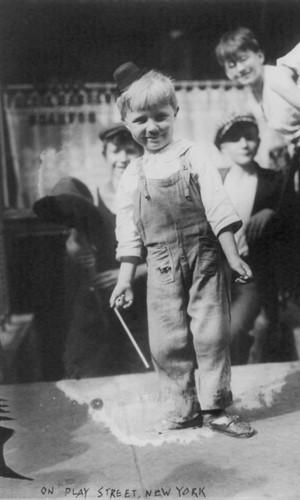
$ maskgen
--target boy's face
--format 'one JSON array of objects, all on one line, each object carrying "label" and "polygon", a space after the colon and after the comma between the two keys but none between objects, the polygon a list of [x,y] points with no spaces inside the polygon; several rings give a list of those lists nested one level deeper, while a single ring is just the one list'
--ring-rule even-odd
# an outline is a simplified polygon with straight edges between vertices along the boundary
[{"label": "boy's face", "polygon": [[244,50],[242,51],[238,51],[234,60],[229,60],[225,61],[224,66],[225,72],[227,76],[230,80],[235,81],[242,85],[253,85],[262,78],[263,70],[264,58],[264,54],[261,52],[254,52],[250,50]]},{"label": "boy's face", "polygon": [[167,104],[162,106],[152,107],[151,109],[147,110],[128,111],[126,116],[125,123],[135,140],[146,150],[150,152],[157,152],[169,144],[173,140],[174,125],[176,113],[171,105]]},{"label": "boy's face", "polygon": [[124,141],[120,144],[108,141],[106,147],[105,158],[108,166],[111,170],[111,181],[116,188],[126,168],[131,160],[139,156],[140,152],[136,144],[131,140],[127,140],[129,141]]},{"label": "boy's face", "polygon": [[226,133],[220,146],[221,152],[229,159],[231,163],[244,167],[248,166],[254,158],[257,152],[259,144],[259,137],[257,128],[254,124],[248,123],[237,123]]}]

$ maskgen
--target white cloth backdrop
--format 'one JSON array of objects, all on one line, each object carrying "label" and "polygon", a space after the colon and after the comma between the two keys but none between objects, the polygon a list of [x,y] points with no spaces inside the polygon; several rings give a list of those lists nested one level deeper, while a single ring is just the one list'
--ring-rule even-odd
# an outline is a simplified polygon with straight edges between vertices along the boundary
[{"label": "white cloth backdrop", "polygon": [[[36,199],[48,193],[59,178],[65,175],[75,176],[85,182],[95,196],[97,186],[106,180],[105,163],[102,156],[102,147],[98,136],[100,129],[110,121],[120,119],[116,105],[111,84],[87,84],[82,89],[63,86],[41,90],[28,86],[16,86],[5,89],[3,97],[4,107],[4,121],[7,128],[8,146],[11,161],[7,164],[7,168],[13,168],[17,193],[14,208],[29,208]],[[229,82],[176,82],[180,110],[178,115],[175,134],[197,141],[213,140],[215,128],[221,116],[233,109],[242,111],[251,110],[258,118],[262,136],[262,142],[259,159],[262,166],[268,167],[268,150],[282,140],[280,136],[272,134],[266,126],[259,110],[246,90],[232,86]],[[10,204],[7,194],[6,206]],[[12,186],[7,186],[6,193],[10,190]]]}]

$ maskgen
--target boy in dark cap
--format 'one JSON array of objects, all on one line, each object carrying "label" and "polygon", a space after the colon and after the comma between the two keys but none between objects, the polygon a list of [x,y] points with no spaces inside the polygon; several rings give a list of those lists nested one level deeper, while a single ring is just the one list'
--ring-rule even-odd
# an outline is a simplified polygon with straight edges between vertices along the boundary
[{"label": "boy in dark cap", "polygon": [[129,163],[133,159],[142,154],[142,148],[133,139],[130,133],[123,123],[119,122],[120,123],[112,123],[104,128],[99,135],[99,137],[102,142],[102,152],[106,162],[106,165],[109,170],[109,181],[105,186],[98,189],[98,195],[102,194],[111,206],[113,210],[115,194],[121,177]]},{"label": "boy in dark cap", "polygon": [[109,288],[115,285],[118,273],[119,265],[115,259],[115,199],[118,186],[121,178],[124,172],[131,160],[141,155],[143,149],[133,139],[131,134],[125,126],[123,122],[113,122],[103,128],[98,136],[102,142],[102,151],[108,172],[107,181],[103,185],[99,185],[97,191],[97,203],[99,212],[103,220],[102,229],[103,240],[105,244],[102,249],[100,257],[102,273],[98,275],[97,281],[97,285],[102,288]]},{"label": "boy in dark cap", "polygon": [[265,361],[271,361],[278,346],[278,287],[276,277],[276,244],[278,239],[279,225],[278,215],[282,191],[282,177],[281,173],[267,169],[262,169],[254,160],[260,143],[258,126],[256,120],[252,114],[242,114],[233,113],[225,115],[216,129],[215,143],[223,155],[227,169],[220,172],[223,179],[224,186],[237,212],[243,221],[243,225],[235,235],[239,253],[250,265],[254,275],[254,281],[243,285],[233,282],[231,290],[232,294],[231,313],[231,356],[233,365],[247,363],[253,338],[248,335],[260,311],[262,309],[266,335]]},{"label": "boy in dark cap", "polygon": [[[116,372],[124,366],[135,371],[140,366],[135,353],[126,338],[119,321],[109,306],[109,297],[117,281],[120,266],[115,257],[115,249],[116,245],[115,228],[116,219],[115,210],[116,193],[123,174],[131,161],[142,154],[142,148],[133,138],[123,122],[110,122],[99,132],[99,138],[102,143],[102,153],[106,163],[107,173],[107,181],[97,188],[97,203],[99,212],[102,218],[101,233],[102,243],[97,254],[98,272],[95,281],[96,288],[102,294],[105,304],[105,312],[111,333],[112,339],[114,339],[116,355],[114,362]],[[138,268],[134,285],[138,299],[134,308],[130,311],[125,312],[125,319],[132,332],[142,346],[144,351],[148,350],[147,334],[146,293],[146,266],[142,263]]]}]

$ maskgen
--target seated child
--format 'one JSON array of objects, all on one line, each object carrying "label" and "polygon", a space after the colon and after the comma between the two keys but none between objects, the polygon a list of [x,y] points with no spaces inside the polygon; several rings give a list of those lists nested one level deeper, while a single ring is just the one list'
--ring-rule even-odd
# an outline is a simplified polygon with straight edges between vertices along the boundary
[{"label": "seated child", "polygon": [[277,60],[276,66],[265,64],[265,57],[263,51],[251,30],[240,26],[235,30],[227,32],[221,38],[216,48],[216,55],[219,63],[223,67],[228,78],[242,85],[250,87],[254,97],[261,107],[268,123],[272,128],[284,134],[288,142],[298,142],[300,135],[300,88],[299,84],[300,64],[300,43],[290,52]]},{"label": "seated child", "polygon": [[224,186],[236,210],[243,222],[243,226],[235,234],[239,253],[250,265],[254,275],[253,282],[242,285],[233,281],[231,291],[232,296],[231,309],[231,356],[232,364],[242,364],[247,363],[252,342],[249,333],[261,309],[264,313],[265,323],[265,345],[263,350],[266,357],[262,361],[271,361],[278,346],[278,294],[275,259],[276,255],[276,245],[278,238],[278,223],[279,201],[281,197],[282,183],[282,173],[262,168],[254,161],[259,144],[259,132],[257,123],[253,115],[232,113],[226,115],[219,124],[216,132],[215,143],[222,153],[228,169],[221,171]]},{"label": "seated child", "polygon": [[[43,197],[35,203],[33,208],[38,217],[47,222],[58,223],[69,228],[65,244],[66,256],[64,269],[65,275],[64,299],[65,311],[65,326],[66,334],[63,353],[64,377],[71,378],[93,377],[132,371],[132,365],[139,367],[141,363],[115,315],[109,307],[108,299],[113,287],[97,286],[98,275],[102,273],[103,260],[98,258],[104,246],[110,243],[107,239],[103,230],[104,222],[98,208],[94,205],[93,196],[85,184],[77,178],[65,177],[60,179],[52,189],[50,196]],[[114,253],[114,246],[112,242],[110,251]]]},{"label": "seated child", "polygon": [[104,302],[100,295],[96,296],[93,287],[93,282],[96,271],[96,259],[98,236],[102,221],[98,211],[93,202],[93,196],[85,184],[75,177],[62,177],[53,187],[49,195],[41,198],[34,203],[33,210],[40,219],[46,222],[56,223],[69,229],[65,240],[64,287],[63,297],[65,310],[64,317],[64,324],[66,333],[64,341],[64,352],[60,354],[62,358],[64,371],[63,376],[67,378],[76,378],[97,376],[105,373],[111,367],[108,362],[111,338],[104,313]]},{"label": "seated child", "polygon": [[251,437],[255,432],[252,427],[237,416],[228,414],[224,409],[232,404],[230,384],[230,331],[229,304],[224,253],[231,268],[241,280],[246,282],[252,275],[251,269],[239,256],[233,234],[242,224],[226,194],[208,151],[186,139],[175,139],[173,135],[178,106],[175,90],[171,80],[160,72],[141,70],[132,63],[125,63],[116,70],[114,75],[120,94],[117,102],[122,118],[136,141],[144,147],[143,157],[131,162],[121,179],[117,196],[117,215],[116,232],[118,243],[117,256],[121,263],[118,281],[110,300],[111,307],[129,307],[134,300],[132,282],[137,264],[146,248],[148,272],[147,295],[149,338],[152,360],[160,381],[169,396],[165,398],[167,413],[161,428],[178,429],[199,423],[235,437]]}]

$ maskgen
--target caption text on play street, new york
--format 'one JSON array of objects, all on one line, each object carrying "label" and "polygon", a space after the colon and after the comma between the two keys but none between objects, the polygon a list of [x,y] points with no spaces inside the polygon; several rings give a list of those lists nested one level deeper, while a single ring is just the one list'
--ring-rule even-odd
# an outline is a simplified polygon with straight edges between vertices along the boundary
[{"label": "caption text on play street, new york", "polygon": [[181,498],[206,498],[205,487],[201,486],[194,487],[188,486],[162,487],[150,488],[142,490],[129,488],[116,488],[100,486],[99,488],[78,488],[66,487],[61,489],[53,486],[44,486],[40,489],[42,497],[48,498],[57,497],[73,498],[84,499],[93,498],[114,499],[118,498],[122,499],[131,498],[135,499],[160,497]]}]

